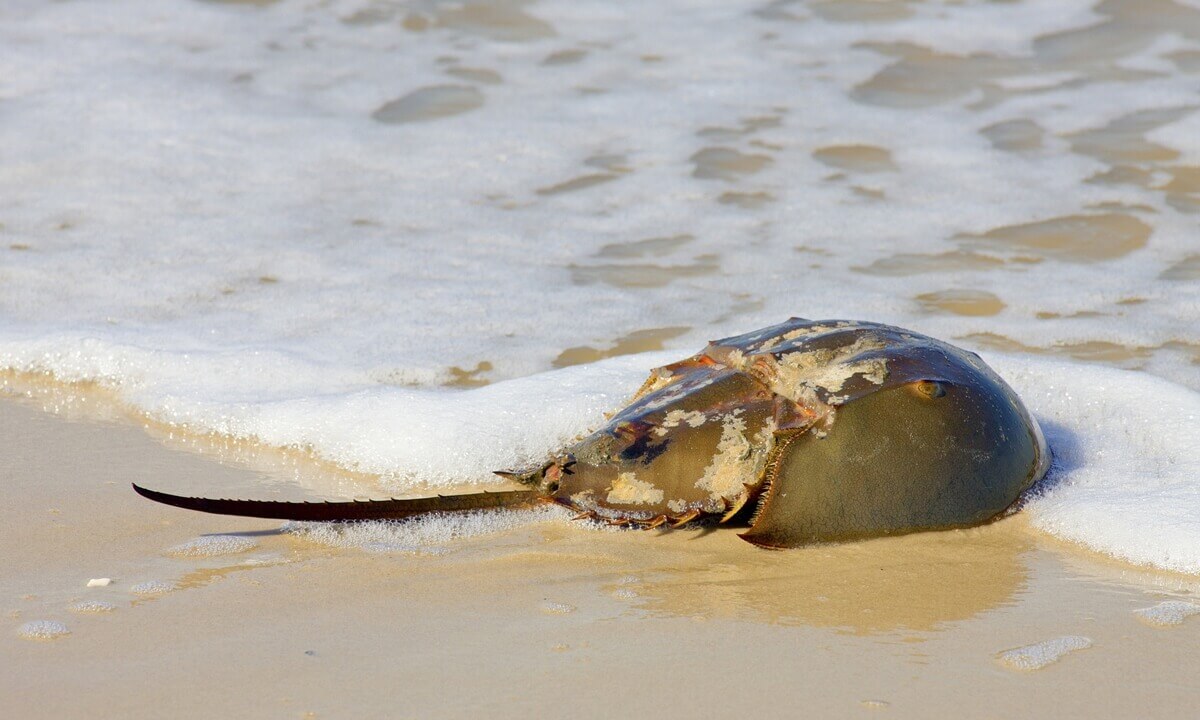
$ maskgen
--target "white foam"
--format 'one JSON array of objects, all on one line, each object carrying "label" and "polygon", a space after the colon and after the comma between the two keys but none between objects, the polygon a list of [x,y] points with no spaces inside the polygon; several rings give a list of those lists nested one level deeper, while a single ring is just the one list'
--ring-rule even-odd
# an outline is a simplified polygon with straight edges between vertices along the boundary
[{"label": "white foam", "polygon": [[230,535],[212,535],[200,537],[172,547],[166,550],[166,554],[179,557],[208,557],[242,553],[257,547],[258,543],[250,538]]},{"label": "white foam", "polygon": [[1068,653],[1091,647],[1092,641],[1086,637],[1078,636],[1064,636],[1005,651],[999,654],[997,658],[1001,663],[1012,669],[1024,671],[1038,670],[1059,660]]},{"label": "white foam", "polygon": [[336,547],[357,547],[379,552],[428,552],[437,550],[429,546],[499,533],[541,523],[568,523],[573,514],[561,506],[546,504],[531,509],[474,511],[450,513],[438,513],[395,521],[378,521],[335,524],[325,523],[290,522],[284,526],[286,530],[308,540]]},{"label": "white foam", "polygon": [[52,640],[71,634],[69,629],[63,622],[48,620],[36,620],[27,622],[18,627],[17,631],[18,635],[26,639],[37,640]]},{"label": "white foam", "polygon": [[569,604],[557,601],[545,600],[539,606],[543,613],[558,615],[568,614],[573,612],[578,608]]},{"label": "white foam", "polygon": [[112,612],[116,610],[117,606],[111,603],[100,601],[81,601],[69,606],[72,612],[83,614],[100,614]]},{"label": "white foam", "polygon": [[158,595],[170,592],[175,589],[175,585],[162,581],[153,580],[139,583],[130,587],[130,591],[135,594],[146,596]]},{"label": "white foam", "polygon": [[264,566],[280,564],[289,562],[284,556],[276,553],[270,553],[256,556],[244,559],[241,564],[248,566]]},{"label": "white foam", "polygon": [[991,364],[1012,384],[1040,420],[1055,457],[1048,479],[1029,496],[1024,509],[1037,527],[1100,552],[1129,561],[1183,572],[1200,573],[1200,452],[1200,393],[1146,374],[1092,366],[990,355]]},{"label": "white foam", "polygon": [[1200,604],[1184,601],[1163,601],[1153,606],[1136,610],[1133,613],[1142,621],[1152,626],[1165,627],[1180,625],[1189,617],[1200,613]]}]

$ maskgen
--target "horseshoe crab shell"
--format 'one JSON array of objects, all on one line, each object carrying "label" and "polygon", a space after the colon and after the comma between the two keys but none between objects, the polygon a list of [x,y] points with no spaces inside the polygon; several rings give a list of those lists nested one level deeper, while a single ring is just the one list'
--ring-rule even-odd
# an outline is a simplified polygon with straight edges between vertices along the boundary
[{"label": "horseshoe crab shell", "polygon": [[609,518],[649,523],[718,514],[726,521],[746,510],[751,527],[741,537],[759,546],[780,547],[974,525],[996,517],[1047,470],[1049,454],[1040,428],[1013,391],[978,356],[929,337],[873,322],[813,321],[794,318],[778,325],[713,342],[695,357],[657,369],[631,403],[611,418],[609,424],[573,445],[546,470],[542,488],[560,502]]},{"label": "horseshoe crab shell", "polygon": [[184,498],[135,487],[138,492],[160,502],[208,512],[304,520],[353,520],[403,517],[423,513],[556,502],[580,511],[580,516],[650,527],[708,517],[749,523],[741,537],[761,547],[783,547],[976,525],[1000,515],[1048,469],[1050,455],[1040,428],[1014,392],[976,355],[923,335],[874,322],[792,320],[711,343],[693,357],[654,370],[634,398],[601,428],[563,449],[551,461],[530,470],[497,473],[532,487],[528,490],[420,499],[318,504]]}]

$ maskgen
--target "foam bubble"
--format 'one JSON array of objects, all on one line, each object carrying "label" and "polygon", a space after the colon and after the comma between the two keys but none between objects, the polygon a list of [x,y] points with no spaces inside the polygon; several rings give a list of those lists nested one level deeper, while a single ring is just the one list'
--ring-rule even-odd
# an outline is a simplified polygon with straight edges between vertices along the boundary
[{"label": "foam bubble", "polygon": [[70,606],[69,610],[76,613],[85,614],[99,614],[112,612],[116,610],[117,606],[109,602],[91,600],[78,602]]},{"label": "foam bubble", "polygon": [[242,553],[257,547],[258,543],[249,538],[231,535],[211,535],[197,538],[172,547],[165,551],[168,555],[179,557],[208,557]]},{"label": "foam bubble", "polygon": [[418,555],[425,556],[447,554],[452,551],[448,548],[417,545],[411,545],[395,542],[370,542],[357,545],[363,550],[370,553],[392,555]]},{"label": "foam bubble", "polygon": [[1092,641],[1086,637],[1078,636],[1064,636],[1005,651],[996,656],[1000,662],[1012,669],[1026,671],[1038,670],[1059,660],[1068,653],[1091,647]]},{"label": "foam bubble", "polygon": [[577,608],[574,606],[566,603],[548,600],[544,600],[539,606],[543,613],[559,615],[573,613]]},{"label": "foam bubble", "polygon": [[1182,624],[1187,618],[1193,615],[1200,614],[1200,604],[1183,601],[1164,601],[1153,606],[1136,610],[1133,613],[1141,620],[1147,624],[1159,627],[1168,627]]},{"label": "foam bubble", "polygon": [[287,561],[281,554],[274,553],[255,556],[242,561],[242,565],[251,566],[265,566],[279,564]]},{"label": "foam bubble", "polygon": [[26,639],[37,640],[51,640],[63,637],[71,633],[69,629],[63,622],[48,620],[35,620],[23,624],[17,628],[18,635]]},{"label": "foam bubble", "polygon": [[319,523],[291,522],[284,525],[285,530],[305,539],[334,547],[356,547],[378,552],[430,552],[429,546],[504,532],[541,523],[567,523],[573,514],[564,508],[556,505],[547,504],[528,509],[474,511],[450,513],[439,513],[394,521],[379,521],[344,523]]},{"label": "foam bubble", "polygon": [[155,581],[147,581],[133,585],[130,589],[132,593],[145,596],[149,596],[158,595],[170,592],[175,589],[174,585],[166,582],[154,580]]}]

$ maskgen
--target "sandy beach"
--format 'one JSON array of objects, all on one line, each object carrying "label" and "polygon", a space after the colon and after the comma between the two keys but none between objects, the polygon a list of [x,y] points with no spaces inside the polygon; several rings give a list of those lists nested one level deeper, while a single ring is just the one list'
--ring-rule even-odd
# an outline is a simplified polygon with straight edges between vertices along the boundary
[{"label": "sandy beach", "polygon": [[[608,717],[620,713],[805,715],[916,718],[942,713],[967,718],[1187,716],[1200,690],[1194,655],[1200,618],[1154,626],[1135,612],[1169,601],[1190,601],[1200,582],[1186,576],[1142,570],[1079,550],[1029,528],[1019,514],[982,528],[787,551],[760,551],[737,538],[733,530],[605,531],[559,519],[415,548],[337,547],[280,530],[280,523],[195,514],[149,504],[128,489],[131,482],[224,496],[274,480],[286,485],[288,472],[163,444],[118,410],[83,391],[43,392],[35,398],[9,396],[0,403],[0,430],[7,441],[0,473],[6,520],[0,534],[6,636],[0,644],[7,711],[19,717],[556,717]],[[61,622],[70,633],[52,640],[21,637],[21,627],[37,619]],[[1088,646],[1052,659],[1063,638],[1086,638]],[[1045,643],[1049,646],[1005,660],[1004,652]],[[86,587],[92,578],[111,578],[107,587]]]}]

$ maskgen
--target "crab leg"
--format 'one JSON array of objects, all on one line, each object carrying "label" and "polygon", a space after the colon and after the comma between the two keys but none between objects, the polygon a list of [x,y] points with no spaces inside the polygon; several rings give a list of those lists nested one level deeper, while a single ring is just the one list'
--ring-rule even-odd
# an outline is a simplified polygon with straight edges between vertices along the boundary
[{"label": "crab leg", "polygon": [[654,518],[644,523],[643,528],[649,530],[657,528],[667,521],[667,515],[659,515]]},{"label": "crab leg", "polygon": [[671,527],[676,528],[682,527],[696,518],[701,514],[699,509],[691,509],[680,516],[671,520]]}]

